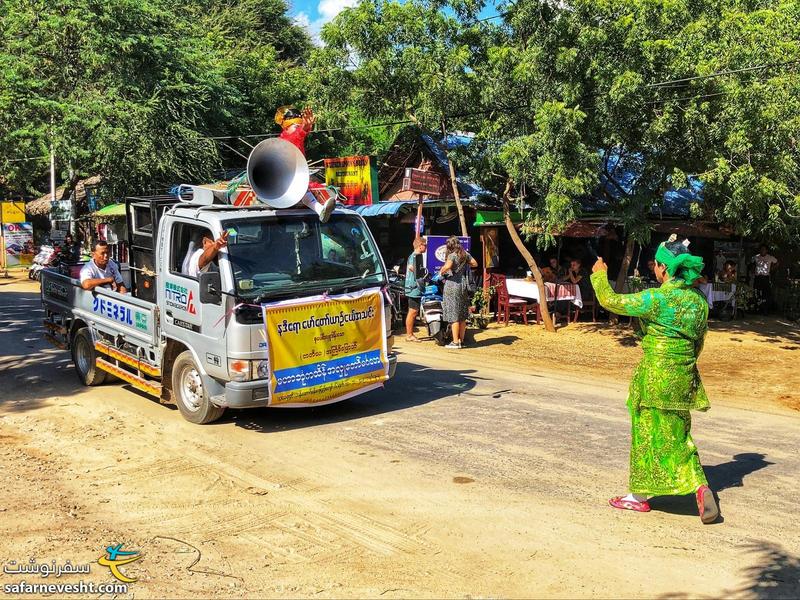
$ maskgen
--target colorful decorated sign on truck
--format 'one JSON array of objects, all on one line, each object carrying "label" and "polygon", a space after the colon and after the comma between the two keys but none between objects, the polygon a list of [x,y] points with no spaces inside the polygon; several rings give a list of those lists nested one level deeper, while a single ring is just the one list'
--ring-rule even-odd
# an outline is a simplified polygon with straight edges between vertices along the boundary
[{"label": "colorful decorated sign on truck", "polygon": [[270,304],[263,306],[270,366],[270,405],[292,406],[336,402],[378,387],[388,378],[389,370],[386,341],[386,324],[381,289],[372,288],[357,293]]}]

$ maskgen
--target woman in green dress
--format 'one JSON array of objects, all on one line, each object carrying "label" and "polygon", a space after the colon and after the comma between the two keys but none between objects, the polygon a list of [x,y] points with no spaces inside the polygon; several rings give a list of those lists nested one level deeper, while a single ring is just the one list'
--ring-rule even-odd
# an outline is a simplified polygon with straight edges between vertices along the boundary
[{"label": "woman in green dress", "polygon": [[676,242],[673,235],[668,242],[659,245],[656,255],[655,274],[661,286],[633,294],[617,294],[612,290],[607,277],[607,267],[600,257],[594,266],[591,280],[598,302],[608,310],[621,315],[639,318],[644,335],[642,342],[644,356],[635,371],[629,389],[628,406],[632,421],[630,464],[630,492],[627,496],[612,498],[609,503],[616,508],[646,512],[651,510],[646,498],[659,495],[695,495],[702,523],[710,523],[717,519],[719,512],[713,493],[709,487],[691,435],[691,410],[708,411],[709,402],[698,373],[696,362],[702,349],[707,327],[708,305],[701,292],[692,286],[699,277],[703,267],[702,259],[688,252],[688,242]]}]

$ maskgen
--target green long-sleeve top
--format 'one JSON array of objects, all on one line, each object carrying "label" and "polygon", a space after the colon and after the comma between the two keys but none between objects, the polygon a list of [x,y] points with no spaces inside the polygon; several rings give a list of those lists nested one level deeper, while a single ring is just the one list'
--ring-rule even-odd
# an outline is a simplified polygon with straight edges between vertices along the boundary
[{"label": "green long-sleeve top", "polygon": [[699,375],[696,363],[702,349],[707,328],[708,305],[701,292],[679,279],[671,279],[660,286],[632,294],[617,294],[611,289],[605,270],[592,273],[591,280],[598,302],[609,311],[626,316],[639,317],[644,335],[642,343],[644,355],[632,377],[628,402],[633,409],[640,406],[671,410],[707,410],[710,405]]}]

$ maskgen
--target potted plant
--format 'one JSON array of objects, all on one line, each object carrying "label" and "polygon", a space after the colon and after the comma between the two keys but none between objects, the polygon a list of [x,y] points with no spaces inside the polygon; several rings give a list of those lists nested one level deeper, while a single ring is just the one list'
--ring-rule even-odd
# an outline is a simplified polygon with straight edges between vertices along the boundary
[{"label": "potted plant", "polygon": [[489,304],[491,299],[494,295],[496,290],[494,286],[487,288],[479,288],[472,297],[471,308],[471,322],[473,326],[482,329],[487,329],[489,322]]}]

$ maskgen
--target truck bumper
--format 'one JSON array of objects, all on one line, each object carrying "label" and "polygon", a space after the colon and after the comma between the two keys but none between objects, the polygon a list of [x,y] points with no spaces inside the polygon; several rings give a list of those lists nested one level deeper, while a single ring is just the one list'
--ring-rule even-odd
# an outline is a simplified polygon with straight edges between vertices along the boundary
[{"label": "truck bumper", "polygon": [[[212,396],[212,402],[216,405],[237,409],[242,408],[264,407],[268,405],[269,391],[268,386],[264,380],[248,382],[227,382],[225,385],[225,393],[220,395]],[[389,379],[393,378],[396,372],[397,360],[397,355],[391,352],[388,357],[389,365]]]}]

